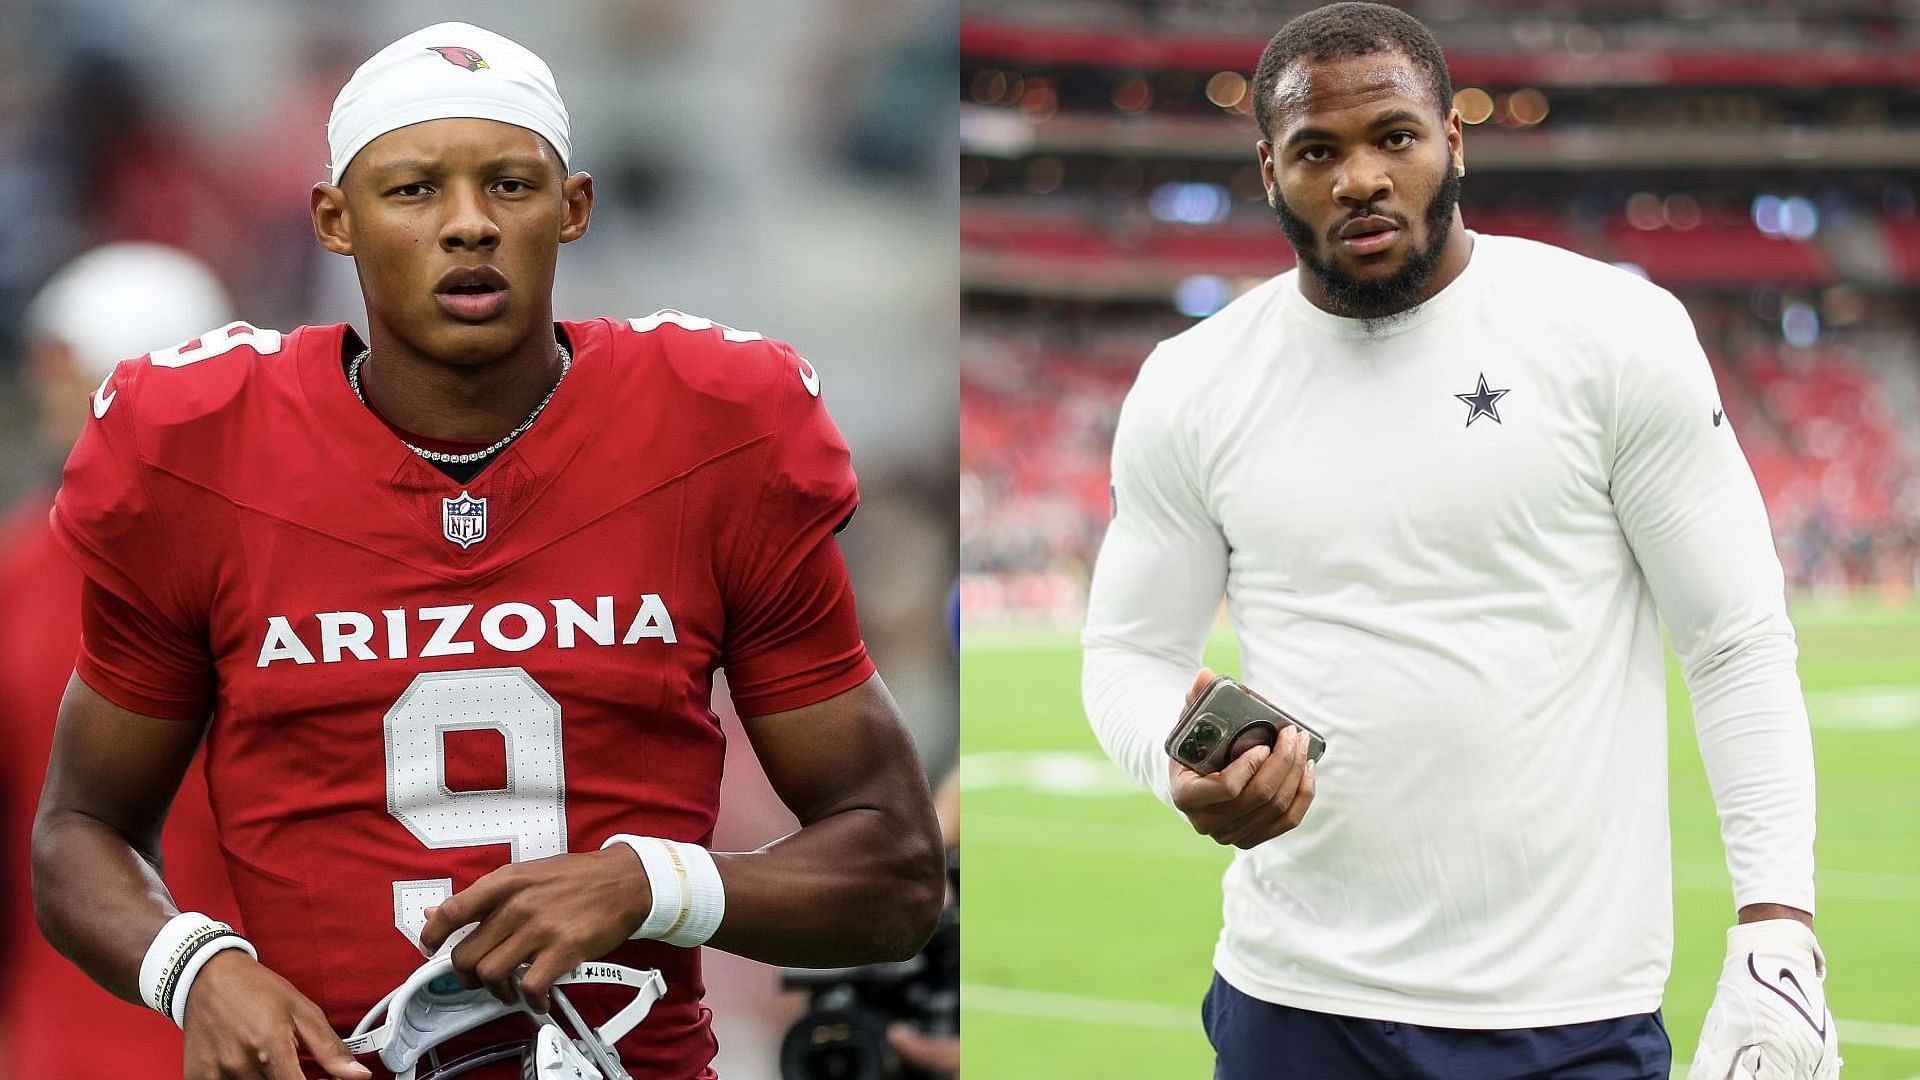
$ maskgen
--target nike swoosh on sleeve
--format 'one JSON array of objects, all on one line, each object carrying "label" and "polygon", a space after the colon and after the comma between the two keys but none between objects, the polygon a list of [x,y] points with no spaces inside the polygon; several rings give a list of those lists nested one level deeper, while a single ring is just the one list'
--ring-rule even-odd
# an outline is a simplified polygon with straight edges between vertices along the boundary
[{"label": "nike swoosh on sleeve", "polygon": [[110,408],[118,393],[117,387],[112,393],[104,393],[113,376],[111,372],[93,393],[91,399],[93,415],[97,419],[103,418]]}]

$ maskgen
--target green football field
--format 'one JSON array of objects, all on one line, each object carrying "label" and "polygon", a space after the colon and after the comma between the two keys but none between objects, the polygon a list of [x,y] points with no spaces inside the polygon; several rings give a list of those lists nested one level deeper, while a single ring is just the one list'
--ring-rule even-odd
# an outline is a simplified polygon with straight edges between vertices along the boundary
[{"label": "green football field", "polygon": [[[1229,857],[1109,766],[1081,717],[1078,690],[1079,654],[1071,634],[968,634],[962,656],[964,855],[963,1059],[967,1076],[996,1080],[1149,1080],[1210,1077],[1211,1056],[1197,1017],[1220,919],[1218,879]],[[1848,1079],[1920,1080],[1920,611],[1893,612],[1866,606],[1797,606],[1802,675],[1814,725],[1819,783],[1819,933],[1830,963],[1829,1000],[1840,1023]],[[1683,1076],[1717,975],[1733,910],[1711,800],[1693,736],[1684,685],[1670,655],[1672,798],[1677,926],[1674,966],[1664,1006],[1678,1071]],[[1222,638],[1209,653],[1213,667],[1236,671],[1233,642]]]}]

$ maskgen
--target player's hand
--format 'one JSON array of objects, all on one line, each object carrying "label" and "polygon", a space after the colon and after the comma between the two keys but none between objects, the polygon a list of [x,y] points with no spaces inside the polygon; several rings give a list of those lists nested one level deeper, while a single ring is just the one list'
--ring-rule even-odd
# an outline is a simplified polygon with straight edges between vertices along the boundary
[{"label": "player's hand", "polygon": [[1839,1076],[1841,1063],[1836,1026],[1824,996],[1825,961],[1811,929],[1795,919],[1768,919],[1734,926],[1728,933],[1728,953],[1688,1076],[1689,1080],[1830,1080]]},{"label": "player's hand", "polygon": [[517,978],[518,991],[537,1012],[546,1013],[553,981],[579,964],[602,957],[627,939],[641,926],[652,905],[649,884],[643,865],[626,845],[618,845],[595,852],[566,854],[502,866],[428,912],[420,943],[431,956],[461,927],[478,922],[479,926],[455,946],[452,955],[455,972],[468,987],[486,986],[502,1003],[516,1001],[515,976],[524,964],[532,966]]},{"label": "player's hand", "polygon": [[891,1024],[887,1032],[889,1044],[905,1063],[942,1080],[956,1080],[960,1072],[960,1040],[953,1035],[927,1035],[905,1022]]},{"label": "player's hand", "polygon": [[[1299,727],[1289,726],[1282,730],[1272,750],[1261,744],[1243,752],[1218,773],[1204,776],[1177,762],[1171,762],[1173,803],[1199,832],[1224,845],[1250,849],[1296,828],[1310,807],[1315,789],[1313,763],[1307,759],[1307,736]],[[1214,677],[1212,670],[1202,668],[1187,698],[1189,705]]]},{"label": "player's hand", "polygon": [[192,984],[185,1013],[183,1069],[184,1080],[303,1080],[299,1056],[301,1047],[335,1080],[371,1080],[371,1071],[352,1057],[319,1008],[284,979],[240,950],[224,950],[208,960]]}]

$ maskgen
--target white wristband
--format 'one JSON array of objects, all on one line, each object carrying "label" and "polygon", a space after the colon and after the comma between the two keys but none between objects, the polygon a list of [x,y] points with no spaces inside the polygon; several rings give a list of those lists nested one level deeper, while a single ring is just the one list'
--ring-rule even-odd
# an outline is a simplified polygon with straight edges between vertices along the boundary
[{"label": "white wristband", "polygon": [[145,1003],[183,1027],[188,993],[192,983],[205,963],[215,954],[226,949],[241,949],[257,959],[256,949],[228,925],[197,912],[184,912],[170,919],[159,931],[143,959],[139,976],[140,993]]},{"label": "white wristband", "polygon": [[649,914],[632,936],[636,939],[661,939],[670,926],[681,920],[681,914],[688,905],[689,897],[664,841],[655,838],[621,834],[609,839],[608,845],[620,843],[630,848],[639,859],[648,877],[651,899]]},{"label": "white wristband", "polygon": [[204,965],[219,952],[231,949],[238,949],[257,960],[257,951],[251,943],[236,933],[228,933],[212,940],[192,954],[176,980],[172,1001],[172,1011],[169,1015],[178,1026],[184,1028],[188,995],[191,987]]},{"label": "white wristband", "polygon": [[725,914],[724,886],[710,852],[696,845],[653,837],[619,834],[610,837],[601,847],[624,844],[638,856],[648,877],[651,896],[650,912],[632,938],[660,940],[673,945],[690,948],[704,944],[717,931]]}]

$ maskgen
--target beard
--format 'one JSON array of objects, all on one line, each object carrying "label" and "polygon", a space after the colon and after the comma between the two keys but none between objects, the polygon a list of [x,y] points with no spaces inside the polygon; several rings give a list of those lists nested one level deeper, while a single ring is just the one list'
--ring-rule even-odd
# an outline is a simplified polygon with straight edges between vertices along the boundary
[{"label": "beard", "polygon": [[[1281,228],[1294,249],[1300,266],[1315,276],[1335,314],[1368,321],[1385,320],[1414,308],[1426,299],[1426,291],[1436,273],[1444,247],[1451,234],[1454,213],[1460,199],[1461,179],[1449,162],[1439,186],[1423,215],[1430,236],[1426,246],[1407,255],[1400,270],[1383,279],[1359,279],[1318,257],[1318,239],[1308,225],[1290,211],[1283,197],[1275,197],[1272,205]],[[1341,226],[1342,222],[1331,227],[1330,236]]]}]

